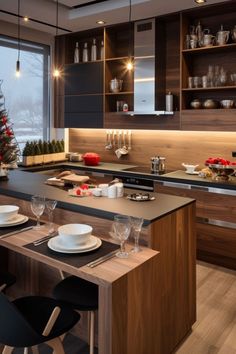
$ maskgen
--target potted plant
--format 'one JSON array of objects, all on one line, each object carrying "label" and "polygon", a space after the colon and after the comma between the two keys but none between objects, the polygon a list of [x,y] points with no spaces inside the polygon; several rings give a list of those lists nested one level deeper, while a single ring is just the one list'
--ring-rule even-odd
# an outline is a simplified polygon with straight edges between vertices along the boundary
[{"label": "potted plant", "polygon": [[34,164],[33,147],[32,143],[28,141],[27,141],[23,150],[22,155],[22,165],[25,166],[29,166]]}]

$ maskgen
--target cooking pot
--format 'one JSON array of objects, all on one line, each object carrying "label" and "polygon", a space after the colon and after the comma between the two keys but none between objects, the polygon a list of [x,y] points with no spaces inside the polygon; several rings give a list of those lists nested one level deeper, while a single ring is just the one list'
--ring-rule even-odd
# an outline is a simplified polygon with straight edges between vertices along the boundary
[{"label": "cooking pot", "polygon": [[99,164],[100,160],[100,156],[96,153],[92,152],[88,152],[83,155],[83,158],[85,165],[95,166]]}]

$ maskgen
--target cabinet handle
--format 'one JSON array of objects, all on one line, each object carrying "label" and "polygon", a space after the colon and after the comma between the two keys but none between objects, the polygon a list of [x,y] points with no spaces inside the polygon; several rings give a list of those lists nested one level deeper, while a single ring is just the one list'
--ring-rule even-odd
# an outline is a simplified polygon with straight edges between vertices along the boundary
[{"label": "cabinet handle", "polygon": [[187,189],[191,189],[191,185],[186,184],[182,183],[167,182],[163,182],[163,186],[177,188]]},{"label": "cabinet handle", "polygon": [[201,217],[197,217],[196,220],[198,223],[212,225],[227,228],[232,229],[236,229],[236,223],[229,222],[215,219],[210,219]]}]

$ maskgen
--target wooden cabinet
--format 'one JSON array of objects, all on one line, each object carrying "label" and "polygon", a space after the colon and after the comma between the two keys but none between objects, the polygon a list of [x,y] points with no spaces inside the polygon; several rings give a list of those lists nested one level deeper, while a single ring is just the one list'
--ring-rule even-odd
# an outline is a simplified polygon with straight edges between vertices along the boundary
[{"label": "wooden cabinet", "polygon": [[235,252],[236,246],[236,238],[235,227],[236,229],[235,216],[236,211],[235,204],[236,198],[232,190],[232,195],[222,194],[225,192],[217,189],[210,191],[205,187],[201,188],[200,186],[192,188],[187,183],[183,189],[183,184],[173,183],[171,187],[171,182],[166,185],[158,182],[155,185],[155,191],[157,192],[192,198],[196,199],[196,211],[197,249],[197,255],[198,259],[223,266],[233,269],[236,269],[236,256]]},{"label": "wooden cabinet", "polygon": [[[187,48],[187,35],[191,35],[191,27],[196,27],[200,23],[205,34],[209,32],[215,37],[221,26],[226,30],[232,29],[235,25],[236,9],[236,4],[217,5],[183,13],[181,17],[181,70],[182,74],[181,79],[181,130],[215,130],[234,131],[236,128],[235,119],[236,109],[226,109],[221,106],[221,100],[235,100],[236,92],[236,88],[235,83],[231,81],[230,74],[236,71],[236,45],[230,35],[228,42],[223,45],[217,45],[214,38],[210,45],[204,47],[202,43],[197,42],[197,48]],[[210,109],[204,108],[204,103],[208,98],[216,102],[216,108]],[[203,106],[199,109],[192,109],[191,102],[197,98]],[[206,86],[202,84],[201,80],[203,76],[206,76],[207,81]],[[201,81],[197,84],[197,80],[193,81],[198,76]]]}]

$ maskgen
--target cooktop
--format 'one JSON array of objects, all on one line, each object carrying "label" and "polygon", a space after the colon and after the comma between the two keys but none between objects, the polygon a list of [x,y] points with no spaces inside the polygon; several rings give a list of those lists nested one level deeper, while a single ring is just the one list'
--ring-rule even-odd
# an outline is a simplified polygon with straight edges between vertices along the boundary
[{"label": "cooktop", "polygon": [[151,169],[145,166],[137,166],[135,167],[134,167],[123,169],[123,171],[137,172],[149,174],[162,175],[167,173],[171,171],[167,171],[156,173],[155,171],[155,173],[151,171]]}]

